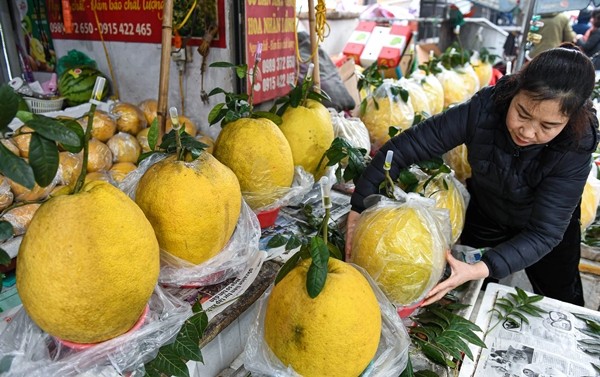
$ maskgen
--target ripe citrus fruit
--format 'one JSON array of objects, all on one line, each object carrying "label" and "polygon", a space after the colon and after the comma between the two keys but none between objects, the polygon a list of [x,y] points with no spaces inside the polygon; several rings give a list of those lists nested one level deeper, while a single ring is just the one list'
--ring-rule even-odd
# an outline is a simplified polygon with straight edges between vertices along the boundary
[{"label": "ripe citrus fruit", "polygon": [[191,162],[178,161],[172,156],[151,166],[140,180],[136,193],[136,201],[153,226],[161,248],[173,255],[195,264],[200,264],[220,252],[229,240],[235,229],[240,213],[242,200],[239,183],[233,172],[208,153],[202,153],[199,158]]},{"label": "ripe citrus fruit", "polygon": [[135,105],[123,102],[117,104],[113,107],[112,112],[117,117],[116,122],[118,132],[124,132],[135,135],[141,130],[146,127],[147,123],[144,113]]},{"label": "ripe citrus fruit", "polygon": [[109,139],[106,144],[112,153],[114,163],[115,162],[127,162],[136,163],[141,153],[141,147],[136,137],[128,133],[123,132],[119,132]]},{"label": "ripe citrus fruit", "polygon": [[[105,112],[100,110],[95,110],[94,116],[92,125],[91,136],[96,139],[100,141],[105,142],[109,140],[116,132],[117,126],[115,120],[109,114]],[[86,116],[79,121],[85,131],[87,127],[88,121],[88,117]]]},{"label": "ripe citrus fruit", "polygon": [[409,206],[382,206],[377,208],[370,209],[362,213],[353,239],[352,252],[352,261],[366,269],[390,300],[394,304],[402,306],[413,304],[423,297],[432,286],[441,276],[445,263],[445,251],[447,246],[440,242],[444,237],[431,221],[430,216],[426,216],[424,209],[418,210]]},{"label": "ripe citrus fruit", "polygon": [[294,166],[292,152],[288,142],[279,128],[270,120],[263,118],[258,119],[242,118],[223,127],[216,141],[213,154],[221,162],[230,168],[238,178],[242,192],[251,209],[261,208],[273,203],[281,197],[282,189],[291,187],[294,174]]},{"label": "ripe citrus fruit", "polygon": [[401,130],[411,127],[414,120],[414,110],[410,102],[405,102],[399,97],[389,97],[385,96],[385,89],[381,87],[376,90],[375,96],[368,98],[365,112],[360,117],[369,131],[372,146],[372,150],[376,151],[386,142],[390,139],[389,132],[389,128],[393,126]]},{"label": "ripe citrus fruit", "polygon": [[306,106],[288,107],[282,116],[283,122],[279,127],[288,141],[292,151],[294,165],[298,165],[303,166],[304,170],[312,174],[318,179],[320,175],[317,171],[317,166],[321,158],[330,146],[334,138],[334,132],[330,112],[320,103],[313,100],[306,100]]},{"label": "ripe citrus fruit", "polygon": [[303,261],[285,276],[273,289],[267,303],[264,325],[266,343],[275,354],[286,366],[291,365],[301,376],[312,377],[330,376],[348,377],[359,376],[374,357],[378,347],[381,331],[381,313],[377,299],[366,278],[356,269],[349,264],[330,257],[328,264],[328,272],[325,286],[319,295],[314,299],[309,296],[306,289],[307,274],[311,261],[307,260]]},{"label": "ripe citrus fruit", "polygon": [[159,248],[153,229],[141,210],[125,193],[105,182],[95,181],[84,185],[82,191],[76,194],[53,197],[38,209],[20,246],[17,269],[17,288],[25,310],[35,323],[48,333],[61,339],[79,343],[93,343],[107,340],[127,332],[135,323],[143,312],[157,282],[159,270]]}]

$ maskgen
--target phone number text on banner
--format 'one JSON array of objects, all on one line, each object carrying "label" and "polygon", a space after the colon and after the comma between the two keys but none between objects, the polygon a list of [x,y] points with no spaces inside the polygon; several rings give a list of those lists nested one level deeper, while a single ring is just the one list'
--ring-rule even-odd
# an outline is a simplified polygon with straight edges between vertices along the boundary
[{"label": "phone number text on banner", "polygon": [[[49,21],[52,38],[56,39],[101,40],[100,33],[105,41],[113,41],[151,43],[161,43],[163,0],[71,0],[71,7],[73,32],[68,34],[64,30],[64,26],[62,21],[61,0],[47,0],[49,15]],[[99,23],[95,22],[97,14]]]}]

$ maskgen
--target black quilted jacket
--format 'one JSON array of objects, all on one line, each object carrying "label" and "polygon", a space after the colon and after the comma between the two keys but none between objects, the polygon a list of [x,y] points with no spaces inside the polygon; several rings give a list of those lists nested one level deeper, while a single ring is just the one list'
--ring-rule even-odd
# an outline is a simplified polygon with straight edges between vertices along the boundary
[{"label": "black quilted jacket", "polygon": [[493,278],[502,278],[533,264],[541,258],[560,242],[574,210],[578,204],[592,164],[591,155],[598,143],[598,123],[594,116],[590,121],[590,127],[578,142],[568,127],[548,144],[519,147],[514,144],[509,134],[505,123],[506,111],[496,111],[492,102],[494,87],[489,87],[481,90],[467,102],[452,108],[405,131],[388,142],[382,147],[358,182],[351,200],[353,210],[360,212],[365,209],[363,202],[365,197],[377,193],[379,185],[384,179],[383,163],[387,150],[394,150],[394,156],[391,173],[395,180],[399,170],[419,161],[438,156],[463,143],[467,145],[469,162],[472,169],[472,176],[468,184],[469,191],[482,212],[494,222],[516,236],[497,245],[485,254],[483,260],[487,265]]}]

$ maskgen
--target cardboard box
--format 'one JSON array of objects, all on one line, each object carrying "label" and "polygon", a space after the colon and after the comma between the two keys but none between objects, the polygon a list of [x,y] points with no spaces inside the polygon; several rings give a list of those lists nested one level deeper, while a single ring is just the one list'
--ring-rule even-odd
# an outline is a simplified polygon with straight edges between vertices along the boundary
[{"label": "cardboard box", "polygon": [[360,101],[361,101],[359,92],[357,88],[358,80],[355,70],[355,64],[353,59],[348,59],[338,67],[338,71],[340,75],[345,87],[353,98],[355,102],[355,108],[351,112],[351,116],[358,116],[358,112],[360,108]]},{"label": "cardboard box", "polygon": [[417,54],[416,55],[418,60],[418,64],[422,64],[429,61],[429,58],[432,51],[434,56],[438,56],[441,55],[441,51],[437,45],[438,44],[431,43],[427,44],[421,44],[417,45],[416,50]]}]

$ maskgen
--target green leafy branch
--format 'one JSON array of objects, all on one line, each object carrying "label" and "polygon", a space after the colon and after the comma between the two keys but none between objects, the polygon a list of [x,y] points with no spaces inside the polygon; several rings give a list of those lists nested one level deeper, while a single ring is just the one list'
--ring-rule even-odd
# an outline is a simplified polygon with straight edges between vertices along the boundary
[{"label": "green leafy branch", "polygon": [[[221,126],[224,126],[239,119],[246,118],[267,118],[279,126],[282,122],[281,117],[273,112],[263,111],[255,111],[253,107],[252,99],[248,94],[227,92],[221,88],[215,88],[207,95],[210,97],[217,94],[224,94],[225,101],[214,106],[209,113],[208,117],[209,125],[212,125],[221,122]],[[247,64],[237,65],[227,62],[214,62],[209,67],[226,68],[234,68],[238,78],[242,79],[246,78],[248,68]],[[253,90],[256,75],[252,74],[251,86]]]},{"label": "green leafy branch", "polygon": [[196,139],[185,131],[185,123],[178,130],[174,127],[164,136],[160,145],[157,145],[158,139],[158,123],[155,117],[150,127],[148,134],[148,142],[150,151],[141,154],[138,159],[138,163],[156,153],[160,153],[175,154],[180,161],[192,161],[198,158],[208,146]]},{"label": "green leafy branch", "polygon": [[317,170],[319,170],[326,157],[327,159],[326,166],[331,166],[338,165],[335,172],[337,181],[341,183],[345,182],[354,181],[360,177],[370,161],[370,159],[365,148],[357,148],[353,146],[345,139],[340,137],[336,137],[327,151],[322,156],[317,166]]},{"label": "green leafy branch", "polygon": [[[428,187],[432,182],[437,182],[441,174],[447,174],[451,173],[451,168],[445,164],[441,157],[436,157],[432,159],[419,162],[407,168],[401,169],[395,183],[386,171],[386,179],[379,185],[379,191],[389,197],[394,199],[394,186],[396,185],[406,193],[413,192],[424,196]],[[423,178],[419,177],[413,170],[412,167],[418,167],[427,177],[423,183]],[[441,183],[443,190],[448,190],[449,186],[445,179],[441,179]],[[435,195],[436,191],[429,194],[429,196]]]},{"label": "green leafy branch", "polygon": [[[452,311],[466,307],[466,305],[451,303],[446,305],[435,304],[422,308],[416,316],[411,317],[415,324],[409,328],[409,334],[413,345],[425,355],[432,362],[442,366],[456,369],[464,355],[473,360],[473,355],[467,344],[472,344],[486,349],[485,343],[475,332],[481,332],[480,327],[468,320],[452,312]],[[428,373],[422,374],[413,373],[411,364],[400,377],[428,376]]]},{"label": "green leafy branch", "polygon": [[189,377],[189,372],[186,364],[189,360],[200,362],[204,362],[199,344],[203,334],[208,324],[208,318],[198,301],[192,307],[193,315],[185,321],[176,337],[174,342],[163,346],[159,349],[156,357],[151,361],[145,364],[145,376],[152,377],[160,377],[164,375],[179,377]]},{"label": "green leafy branch", "polygon": [[486,63],[493,64],[499,57],[500,56],[491,53],[487,48],[484,47],[480,49],[479,54],[479,58],[482,63]]},{"label": "green leafy branch", "polygon": [[[588,315],[573,313],[575,317],[583,321],[585,324],[585,328],[577,328],[580,332],[590,337],[588,338],[578,340],[578,348],[584,352],[600,360],[600,322],[598,322],[596,318]],[[600,373],[600,364],[591,363],[596,372]]]},{"label": "green leafy branch", "polygon": [[505,321],[508,321],[515,324],[523,323],[530,324],[526,314],[534,317],[541,317],[541,314],[548,312],[535,305],[535,303],[540,301],[545,297],[538,295],[532,295],[530,296],[523,290],[518,287],[514,287],[517,293],[508,292],[508,297],[502,297],[497,299],[493,308],[488,311],[497,317],[497,322],[486,331],[485,335],[489,334],[497,325]]},{"label": "green leafy branch", "polygon": [[29,155],[28,160],[17,156],[0,143],[0,173],[27,188],[32,189],[36,183],[42,187],[49,185],[55,177],[59,164],[59,147],[77,154],[83,147],[83,130],[77,122],[65,119],[57,120],[23,111],[18,111],[19,96],[8,85],[4,84],[0,88],[0,134],[2,138],[12,132],[8,126],[15,117],[22,121],[24,125],[32,129],[29,147]]},{"label": "green leafy branch", "polygon": [[440,63],[447,69],[450,70],[455,68],[459,68],[463,66],[469,62],[471,54],[470,50],[463,49],[458,43],[452,43],[439,58]]},{"label": "green leafy branch", "polygon": [[270,112],[275,113],[280,116],[282,116],[288,107],[296,108],[299,106],[305,106],[308,99],[316,101],[320,103],[324,101],[332,101],[328,94],[321,89],[319,91],[315,90],[313,77],[307,75],[301,84],[295,86],[290,84],[291,88],[290,92],[286,95],[276,100]]}]

